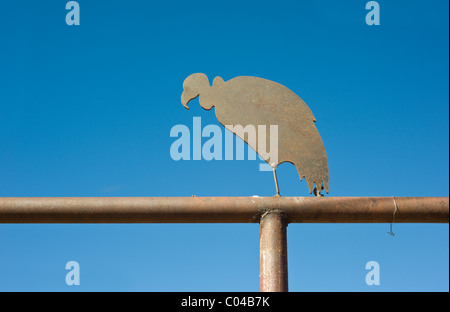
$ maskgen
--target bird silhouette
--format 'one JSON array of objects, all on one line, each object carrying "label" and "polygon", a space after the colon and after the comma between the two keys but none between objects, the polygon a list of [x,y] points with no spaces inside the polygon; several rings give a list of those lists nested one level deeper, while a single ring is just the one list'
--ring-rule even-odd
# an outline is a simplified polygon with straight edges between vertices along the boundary
[{"label": "bird silhouette", "polygon": [[[329,177],[327,156],[323,142],[315,125],[316,120],[312,112],[303,100],[288,88],[278,83],[261,78],[246,76],[240,76],[225,82],[222,78],[216,76],[211,87],[206,74],[196,73],[187,77],[183,83],[182,104],[187,110],[189,101],[199,97],[200,106],[207,110],[215,108],[216,117],[220,123],[251,146],[273,169],[277,195],[279,196],[278,182],[276,176],[276,167],[283,162],[289,162],[295,165],[301,180],[305,178],[311,195],[315,184],[315,194],[319,196],[322,189],[329,193]],[[269,132],[271,125],[277,125],[278,135],[277,145],[278,156],[276,160],[271,159],[272,154],[265,153],[265,148],[271,145]],[[241,131],[236,131],[236,125],[246,126],[251,125],[258,129],[255,141]],[[266,133],[261,133],[259,126],[265,126]]]}]

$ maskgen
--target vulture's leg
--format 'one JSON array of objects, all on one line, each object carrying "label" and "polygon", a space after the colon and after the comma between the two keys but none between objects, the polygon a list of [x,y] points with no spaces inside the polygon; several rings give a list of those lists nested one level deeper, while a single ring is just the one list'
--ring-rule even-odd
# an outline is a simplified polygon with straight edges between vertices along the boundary
[{"label": "vulture's leg", "polygon": [[278,197],[280,197],[281,196],[279,191],[278,180],[277,182],[276,168],[273,168],[274,182],[275,180],[276,192],[277,192],[275,196]]}]

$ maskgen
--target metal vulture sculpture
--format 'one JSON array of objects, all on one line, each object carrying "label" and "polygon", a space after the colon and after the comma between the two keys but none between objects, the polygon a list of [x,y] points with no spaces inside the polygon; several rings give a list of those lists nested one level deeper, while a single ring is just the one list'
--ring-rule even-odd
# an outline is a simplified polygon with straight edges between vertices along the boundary
[{"label": "metal vulture sculpture", "polygon": [[[260,78],[244,76],[237,77],[225,82],[222,78],[216,76],[211,87],[206,75],[201,73],[195,73],[186,78],[183,84],[184,89],[181,99],[183,105],[187,110],[189,101],[199,96],[199,102],[202,108],[209,110],[215,107],[216,117],[220,123],[247,143],[273,168],[275,183],[278,197],[279,191],[276,176],[276,168],[280,163],[289,162],[295,165],[301,179],[305,178],[311,194],[314,187],[314,192],[318,197],[323,188],[328,194],[328,162],[324,145],[315,124],[316,120],[310,109],[300,97],[284,86],[275,82]],[[267,154],[265,148],[270,145],[270,125],[277,125],[278,135],[277,147],[278,157],[274,160]],[[264,129],[266,133],[256,132],[256,140],[249,139],[249,135],[241,131],[236,131],[236,124],[245,127],[249,125],[259,129]],[[266,126],[262,128],[257,126]]]}]

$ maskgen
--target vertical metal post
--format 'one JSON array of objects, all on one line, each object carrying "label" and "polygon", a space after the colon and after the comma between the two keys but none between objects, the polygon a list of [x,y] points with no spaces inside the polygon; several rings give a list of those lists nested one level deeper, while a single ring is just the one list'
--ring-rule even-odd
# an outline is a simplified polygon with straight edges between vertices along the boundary
[{"label": "vertical metal post", "polygon": [[273,210],[267,212],[261,216],[260,225],[260,290],[263,292],[287,292],[288,290],[287,246],[287,237],[286,233],[287,225],[287,219],[285,215],[282,211]]}]

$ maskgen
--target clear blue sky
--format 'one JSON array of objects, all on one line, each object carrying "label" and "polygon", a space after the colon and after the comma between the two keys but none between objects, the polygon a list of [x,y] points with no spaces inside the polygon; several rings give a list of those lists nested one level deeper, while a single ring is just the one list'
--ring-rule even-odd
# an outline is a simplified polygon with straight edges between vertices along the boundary
[{"label": "clear blue sky", "polygon": [[[218,124],[213,112],[201,109],[196,100],[190,103],[191,111],[185,110],[180,103],[183,79],[193,72],[204,72],[211,80],[218,75],[226,80],[243,75],[262,77],[284,84],[304,99],[313,112],[328,155],[330,171],[330,196],[449,196],[449,1],[381,1],[381,25],[369,27],[365,22],[365,1],[159,1],[81,1],[81,26],[66,26],[65,1],[3,1],[0,10],[0,196],[233,196],[274,196],[273,173],[258,171],[259,161],[173,161],[168,151],[174,139],[169,137],[170,128],[177,124],[191,125],[193,116],[201,116],[203,124]],[[259,224],[142,224],[138,225],[0,225],[0,291],[20,290],[93,291],[259,291]],[[394,224],[395,238],[388,236],[389,224],[324,225],[291,223],[288,228],[289,285],[291,291],[449,291],[449,225]],[[277,171],[282,195],[310,196],[305,181],[300,182],[294,166],[282,163]],[[365,263],[372,260],[379,261],[381,268],[381,286],[370,287],[365,284]],[[71,260],[79,261],[81,269],[81,286],[65,285],[65,263]]]}]

